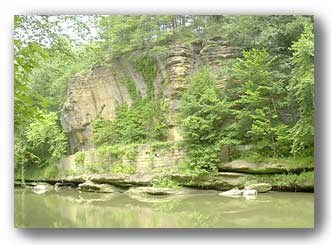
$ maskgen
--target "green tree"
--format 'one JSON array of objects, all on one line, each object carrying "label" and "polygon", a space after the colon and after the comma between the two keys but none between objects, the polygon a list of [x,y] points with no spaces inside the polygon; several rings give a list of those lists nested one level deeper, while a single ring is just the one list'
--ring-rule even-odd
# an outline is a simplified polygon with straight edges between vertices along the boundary
[{"label": "green tree", "polygon": [[286,82],[277,78],[273,71],[273,63],[276,57],[271,57],[267,50],[252,49],[243,53],[243,58],[236,61],[233,66],[233,71],[236,78],[240,80],[240,85],[236,88],[234,100],[230,102],[232,106],[236,121],[234,123],[237,130],[236,139],[244,143],[252,143],[256,144],[262,154],[276,156],[285,155],[289,153],[289,138],[286,139],[287,129],[288,128],[281,116],[287,105]]},{"label": "green tree", "polygon": [[67,142],[66,138],[64,134],[57,123],[58,121],[56,113],[52,112],[48,113],[41,113],[40,119],[36,120],[30,124],[26,131],[26,138],[30,149],[33,154],[38,157],[38,161],[34,162],[41,166],[44,166],[55,163],[57,161],[66,153],[67,147]]},{"label": "green tree", "polygon": [[219,157],[221,138],[220,130],[228,114],[228,108],[226,104],[218,98],[215,83],[209,72],[208,68],[203,68],[193,76],[189,87],[182,96],[181,101],[179,123],[180,123],[190,165],[192,169],[209,171],[215,170],[217,165],[219,162]]},{"label": "green tree", "polygon": [[58,125],[57,115],[54,113],[43,113],[38,110],[38,117],[36,117],[34,121],[27,126],[24,131],[19,134],[15,133],[14,149],[15,173],[19,173],[23,183],[25,178],[25,170],[28,168],[39,168],[47,166],[50,166],[55,163],[66,153],[67,147],[67,140],[64,134]]},{"label": "green tree", "polygon": [[289,90],[297,105],[299,116],[298,120],[295,125],[291,130],[291,135],[293,139],[292,149],[292,153],[298,155],[309,155],[313,154],[314,136],[313,125],[314,103],[314,37],[312,24],[306,26],[304,31],[301,35],[300,39],[291,46],[290,50],[294,52],[291,61],[292,67],[292,78],[290,81]]}]

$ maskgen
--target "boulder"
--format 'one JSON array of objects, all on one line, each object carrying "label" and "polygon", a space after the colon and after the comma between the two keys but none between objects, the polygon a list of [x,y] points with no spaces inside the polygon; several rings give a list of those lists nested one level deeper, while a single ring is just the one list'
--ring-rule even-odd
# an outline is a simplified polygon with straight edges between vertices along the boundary
[{"label": "boulder", "polygon": [[34,193],[39,194],[43,194],[49,191],[52,191],[53,190],[53,186],[47,183],[43,182],[32,182],[34,183],[29,183],[28,188],[31,188],[31,191]]},{"label": "boulder", "polygon": [[106,184],[97,184],[89,180],[81,184],[79,184],[79,190],[84,191],[91,192],[106,193],[110,193],[119,192],[119,189],[113,186]]},{"label": "boulder", "polygon": [[220,172],[218,173],[199,176],[194,176],[178,173],[174,173],[169,177],[178,182],[182,186],[198,188],[220,190],[224,191],[229,190],[235,187],[244,188],[245,183],[248,177],[255,178],[247,174],[227,172]]},{"label": "boulder", "polygon": [[243,194],[244,198],[246,196],[256,196],[258,192],[256,190],[252,189],[245,189],[243,190]]},{"label": "boulder", "polygon": [[243,190],[241,190],[237,187],[233,188],[230,190],[223,192],[219,193],[220,196],[233,197],[237,197],[242,196]]},{"label": "boulder", "polygon": [[245,186],[245,190],[255,190],[259,193],[264,193],[270,191],[272,188],[271,184],[267,183],[255,183],[257,184],[252,184]]}]

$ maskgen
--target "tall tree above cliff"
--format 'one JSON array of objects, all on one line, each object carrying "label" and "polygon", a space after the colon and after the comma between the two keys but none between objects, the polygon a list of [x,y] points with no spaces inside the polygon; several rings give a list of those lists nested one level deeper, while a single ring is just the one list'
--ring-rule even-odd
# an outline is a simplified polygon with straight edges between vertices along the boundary
[{"label": "tall tree above cliff", "polygon": [[105,43],[105,48],[111,52],[114,57],[134,50],[142,50],[151,48],[156,45],[161,44],[166,44],[170,41],[172,36],[174,35],[176,23],[173,16],[149,16],[145,15],[137,16],[130,16],[123,15],[119,16],[102,16],[99,25],[101,36]]}]

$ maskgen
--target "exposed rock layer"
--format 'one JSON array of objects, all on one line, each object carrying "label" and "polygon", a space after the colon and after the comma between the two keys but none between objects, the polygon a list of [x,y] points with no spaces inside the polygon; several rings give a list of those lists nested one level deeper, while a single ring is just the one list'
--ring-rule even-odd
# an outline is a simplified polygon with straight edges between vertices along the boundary
[{"label": "exposed rock layer", "polygon": [[[133,81],[139,94],[144,98],[147,93],[147,83],[140,74],[129,61],[129,55],[113,60],[109,61],[107,65],[92,68],[89,74],[79,75],[70,80],[66,99],[61,114],[61,123],[64,130],[69,136],[71,154],[77,150],[87,150],[93,147],[89,140],[91,132],[90,125],[91,121],[99,117],[106,119],[114,119],[116,115],[115,109],[118,104],[126,103],[131,104],[132,100],[126,86],[124,85],[123,80],[128,78]],[[156,76],[153,82],[154,94],[161,96],[169,103],[169,109],[167,114],[168,130],[168,140],[173,140],[177,141],[182,139],[178,131],[175,118],[178,110],[180,96],[187,87],[189,82],[189,78],[198,67],[205,65],[210,65],[212,73],[216,80],[218,87],[222,87],[227,77],[223,75],[223,71],[231,60],[239,55],[238,48],[227,45],[220,39],[216,39],[198,43],[193,43],[186,45],[176,45],[169,47],[169,54],[165,57],[155,57],[155,63],[157,67]]]}]

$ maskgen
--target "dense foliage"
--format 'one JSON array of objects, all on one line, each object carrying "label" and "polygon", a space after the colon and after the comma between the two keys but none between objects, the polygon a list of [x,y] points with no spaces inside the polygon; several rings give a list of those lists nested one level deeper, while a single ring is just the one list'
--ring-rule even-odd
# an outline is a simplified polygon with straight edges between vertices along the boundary
[{"label": "dense foliage", "polygon": [[153,98],[154,92],[153,80],[154,80],[156,73],[157,66],[152,56],[144,56],[142,57],[136,58],[131,57],[131,62],[134,66],[136,69],[142,76],[144,80],[147,84],[147,94],[150,99]]},{"label": "dense foliage", "polygon": [[125,104],[117,106],[116,114],[116,118],[113,120],[96,119],[92,124],[93,132],[93,140],[96,145],[126,143],[142,143],[148,141],[160,141],[165,140],[167,133],[165,113],[166,111],[166,104],[158,100],[152,100],[148,99],[140,99],[136,101],[130,106]]},{"label": "dense foliage", "polygon": [[[147,84],[147,95],[144,99],[136,88],[134,82],[128,78],[121,79],[128,89],[132,100],[132,105],[118,105],[116,112],[116,118],[112,121],[99,118],[92,122],[93,142],[102,149],[108,145],[154,142],[163,141],[167,139],[166,103],[155,94],[153,83],[157,70],[156,59],[167,54],[171,44],[204,43],[207,39],[221,38],[227,43],[241,48],[241,57],[228,65],[229,69],[220,71],[230,76],[221,92],[216,89],[213,76],[206,67],[197,70],[190,80],[189,87],[182,97],[179,120],[184,138],[184,145],[187,151],[189,167],[200,171],[214,171],[219,161],[219,151],[222,146],[240,144],[253,146],[252,153],[265,157],[308,157],[313,155],[314,134],[313,125],[314,99],[314,50],[313,19],[308,16],[181,16],[19,16],[15,16],[14,51],[14,85],[15,167],[24,179],[24,167],[45,167],[48,176],[56,175],[55,162],[66,153],[66,138],[59,125],[58,116],[65,98],[68,82],[74,75],[87,73],[96,66],[110,64],[109,60],[126,55],[134,68],[142,77]],[[118,172],[132,172],[131,167],[118,165]],[[84,163],[83,153],[78,153],[77,162]],[[167,180],[161,182],[167,186]]]},{"label": "dense foliage", "polygon": [[312,25],[307,25],[299,40],[292,45],[291,50],[293,51],[293,55],[291,59],[291,63],[293,68],[291,73],[292,77],[289,86],[290,94],[294,99],[297,105],[297,111],[299,112],[298,119],[295,123],[295,125],[290,131],[293,142],[292,147],[292,153],[297,154],[302,154],[313,155],[314,133],[314,124],[313,120],[314,110],[314,39]]},{"label": "dense foliage", "polygon": [[66,138],[64,134],[57,123],[57,115],[53,112],[49,113],[38,113],[40,114],[39,118],[26,127],[24,135],[16,136],[15,139],[15,165],[16,169],[21,171],[21,175],[25,176],[24,175],[24,168],[42,168],[55,163],[65,154],[67,149],[66,142]]},{"label": "dense foliage", "polygon": [[[76,64],[78,59],[74,59],[75,55],[75,47],[84,40],[91,40],[86,33],[88,29],[82,20],[86,18],[82,16],[15,16],[14,21],[15,28],[14,37],[14,109],[15,144],[14,148],[15,162],[15,169],[20,172],[21,178],[24,179],[25,167],[31,166],[31,163],[39,163],[32,166],[36,167],[52,164],[66,153],[66,140],[62,131],[58,125],[57,112],[59,110],[64,97],[68,78],[78,69],[73,69],[73,65]],[[78,34],[75,38],[69,38],[68,32]],[[48,168],[48,175],[54,173],[54,167]]]},{"label": "dense foliage", "polygon": [[[310,156],[313,151],[313,132],[314,88],[313,71],[314,67],[313,58],[313,40],[312,25],[307,25],[301,37],[290,47],[289,51],[294,51],[287,61],[292,66],[288,74],[280,74],[284,72],[277,61],[278,56],[271,56],[267,50],[263,49],[258,50],[254,49],[243,52],[243,58],[236,61],[232,70],[234,77],[240,80],[240,83],[231,84],[224,92],[228,95],[226,98],[231,104],[235,119],[232,125],[232,129],[236,129],[232,136],[244,144],[250,143],[256,145],[261,154],[269,156],[288,156],[292,154]],[[289,76],[290,75],[288,79],[283,79]]]},{"label": "dense foliage", "polygon": [[[314,65],[313,38],[312,25],[308,24],[301,35],[288,50],[288,55],[274,55],[272,50],[252,48],[242,52],[242,57],[238,58],[227,71],[232,78],[228,81],[224,90],[217,94],[214,83],[208,70],[204,69],[196,73],[190,81],[190,86],[182,97],[180,122],[185,145],[187,149],[190,167],[197,170],[214,170],[219,161],[220,148],[225,145],[234,144],[240,144],[253,146],[250,154],[257,154],[265,158],[272,157],[313,156],[313,139],[314,84],[313,75]],[[283,63],[290,65],[284,70]]]},{"label": "dense foliage", "polygon": [[204,68],[193,77],[190,86],[182,97],[181,103],[180,120],[184,139],[190,164],[192,168],[200,170],[215,170],[216,166],[219,161],[219,155],[221,136],[221,132],[220,130],[228,113],[228,108],[218,97],[216,90],[215,82],[211,77],[207,68]]},{"label": "dense foliage", "polygon": [[274,64],[274,60],[265,49],[260,50],[254,49],[243,52],[243,58],[234,63],[233,68],[233,75],[241,81],[237,88],[232,88],[233,98],[228,99],[232,106],[235,121],[231,128],[237,128],[233,134],[238,141],[242,143],[249,143],[254,142],[261,153],[269,155],[278,156],[289,154],[288,144],[289,146],[287,135],[288,126],[282,116],[288,105],[286,98],[286,81],[279,78],[277,73],[273,72]]}]

